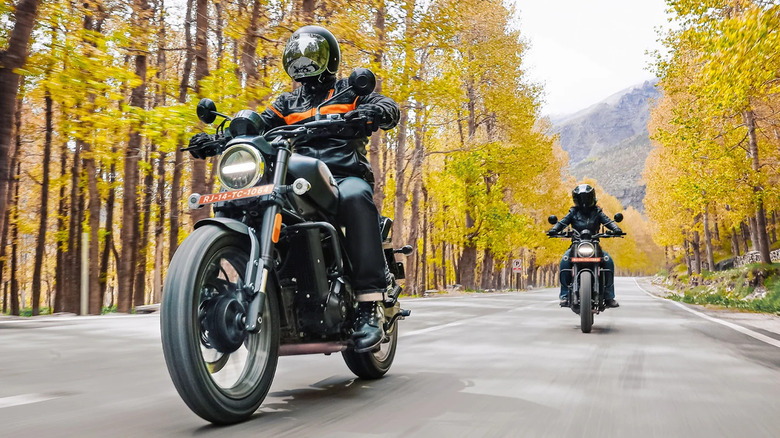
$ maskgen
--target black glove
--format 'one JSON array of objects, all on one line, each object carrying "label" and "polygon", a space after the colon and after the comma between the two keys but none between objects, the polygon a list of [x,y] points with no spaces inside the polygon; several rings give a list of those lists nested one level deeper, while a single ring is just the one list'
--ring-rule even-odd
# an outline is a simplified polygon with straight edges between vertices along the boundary
[{"label": "black glove", "polygon": [[618,227],[616,227],[610,231],[612,231],[612,234],[619,235],[621,235],[626,234]]},{"label": "black glove", "polygon": [[181,150],[189,151],[194,158],[200,159],[204,159],[211,156],[217,155],[220,151],[223,142],[221,137],[217,139],[217,136],[204,133],[198,133],[190,139],[188,147]]},{"label": "black glove", "polygon": [[553,236],[557,234],[558,234],[559,231],[553,228],[553,229],[548,230],[546,233],[548,236]]},{"label": "black glove", "polygon": [[345,114],[345,120],[351,120],[362,117],[362,118],[366,119],[366,126],[373,132],[377,131],[380,127],[381,121],[383,117],[383,112],[380,106],[370,104],[363,104],[356,108],[356,109]]}]

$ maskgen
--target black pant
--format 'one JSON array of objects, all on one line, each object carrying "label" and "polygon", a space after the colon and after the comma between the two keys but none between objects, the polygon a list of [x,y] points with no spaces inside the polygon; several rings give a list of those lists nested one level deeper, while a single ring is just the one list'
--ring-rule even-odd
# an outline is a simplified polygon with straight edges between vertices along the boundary
[{"label": "black pant", "polygon": [[352,266],[351,278],[353,289],[359,301],[370,301],[381,300],[382,296],[375,295],[385,293],[387,284],[385,273],[385,264],[379,227],[379,213],[373,201],[373,189],[365,180],[355,177],[347,177],[338,180],[339,193],[338,222],[345,228],[346,244],[346,251]]}]

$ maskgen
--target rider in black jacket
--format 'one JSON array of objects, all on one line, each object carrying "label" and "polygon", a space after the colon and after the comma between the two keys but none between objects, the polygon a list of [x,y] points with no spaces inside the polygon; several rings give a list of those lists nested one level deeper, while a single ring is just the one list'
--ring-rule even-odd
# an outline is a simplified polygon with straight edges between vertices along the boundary
[{"label": "rider in black jacket", "polygon": [[[379,227],[379,213],[373,201],[373,173],[366,156],[367,137],[358,140],[320,139],[313,143],[297,143],[295,152],[322,160],[331,171],[339,187],[338,222],[345,228],[346,250],[352,265],[351,279],[358,303],[358,315],[354,327],[355,350],[361,352],[373,350],[382,341],[384,334],[377,307],[389,287]],[[283,56],[283,67],[290,77],[302,85],[295,90],[281,95],[261,115],[266,131],[274,127],[312,121],[318,105],[348,86],[347,79],[336,80],[340,59],[340,50],[337,40],[331,32],[319,26],[305,26],[293,33],[286,46]],[[365,117],[368,121],[367,126],[374,131],[380,129],[391,130],[398,122],[401,113],[398,105],[391,99],[374,92],[364,97],[348,91],[319,109],[321,114],[343,114],[346,119]]]},{"label": "rider in black jacket", "polygon": [[[569,213],[552,227],[547,234],[552,235],[557,234],[570,225],[579,232],[587,229],[593,234],[598,233],[600,226],[604,225],[614,233],[623,233],[615,222],[604,213],[601,208],[596,205],[597,201],[594,188],[587,184],[580,184],[571,192],[575,206],[570,209]],[[568,305],[569,286],[572,280],[571,273],[572,266],[571,257],[571,246],[563,256],[560,263],[561,281],[560,303],[562,307]],[[615,300],[614,281],[605,289],[606,303],[608,307],[619,307],[619,303]],[[614,261],[605,250],[601,266],[614,274]]]}]

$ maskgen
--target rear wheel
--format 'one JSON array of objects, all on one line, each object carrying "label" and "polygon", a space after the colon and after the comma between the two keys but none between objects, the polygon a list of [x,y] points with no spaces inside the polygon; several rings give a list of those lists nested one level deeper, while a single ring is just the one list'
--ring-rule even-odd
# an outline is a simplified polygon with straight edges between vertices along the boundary
[{"label": "rear wheel", "polygon": [[398,338],[398,321],[395,321],[386,333],[388,340],[380,344],[379,350],[372,352],[357,353],[352,349],[342,352],[345,362],[351,371],[357,376],[363,379],[377,379],[383,377],[390,368],[393,362],[396,350]]},{"label": "rear wheel", "polygon": [[270,281],[259,333],[247,334],[243,329],[245,309],[241,288],[246,282],[245,271],[249,258],[247,237],[216,227],[207,225],[197,229],[183,242],[172,260],[167,274],[161,311],[161,330],[164,355],[170,375],[179,394],[192,411],[206,420],[218,424],[229,424],[245,420],[257,410],[267,394],[272,382],[278,361],[279,327],[276,293]]},{"label": "rear wheel", "polygon": [[590,333],[591,331],[594,318],[592,310],[592,274],[587,271],[580,273],[579,283],[578,281],[579,286],[581,327],[582,333]]}]

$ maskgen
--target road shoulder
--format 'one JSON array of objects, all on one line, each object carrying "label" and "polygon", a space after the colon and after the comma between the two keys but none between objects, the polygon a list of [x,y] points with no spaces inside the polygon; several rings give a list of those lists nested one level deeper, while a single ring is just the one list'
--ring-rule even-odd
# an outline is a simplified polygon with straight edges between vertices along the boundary
[{"label": "road shoulder", "polygon": [[[757,332],[780,341],[780,316],[776,315],[763,313],[742,311],[726,308],[685,303],[674,301],[679,304],[713,318],[729,322]],[[653,281],[653,277],[635,278],[639,286],[646,292],[654,296],[672,301],[669,297],[677,293],[656,281]]]}]

